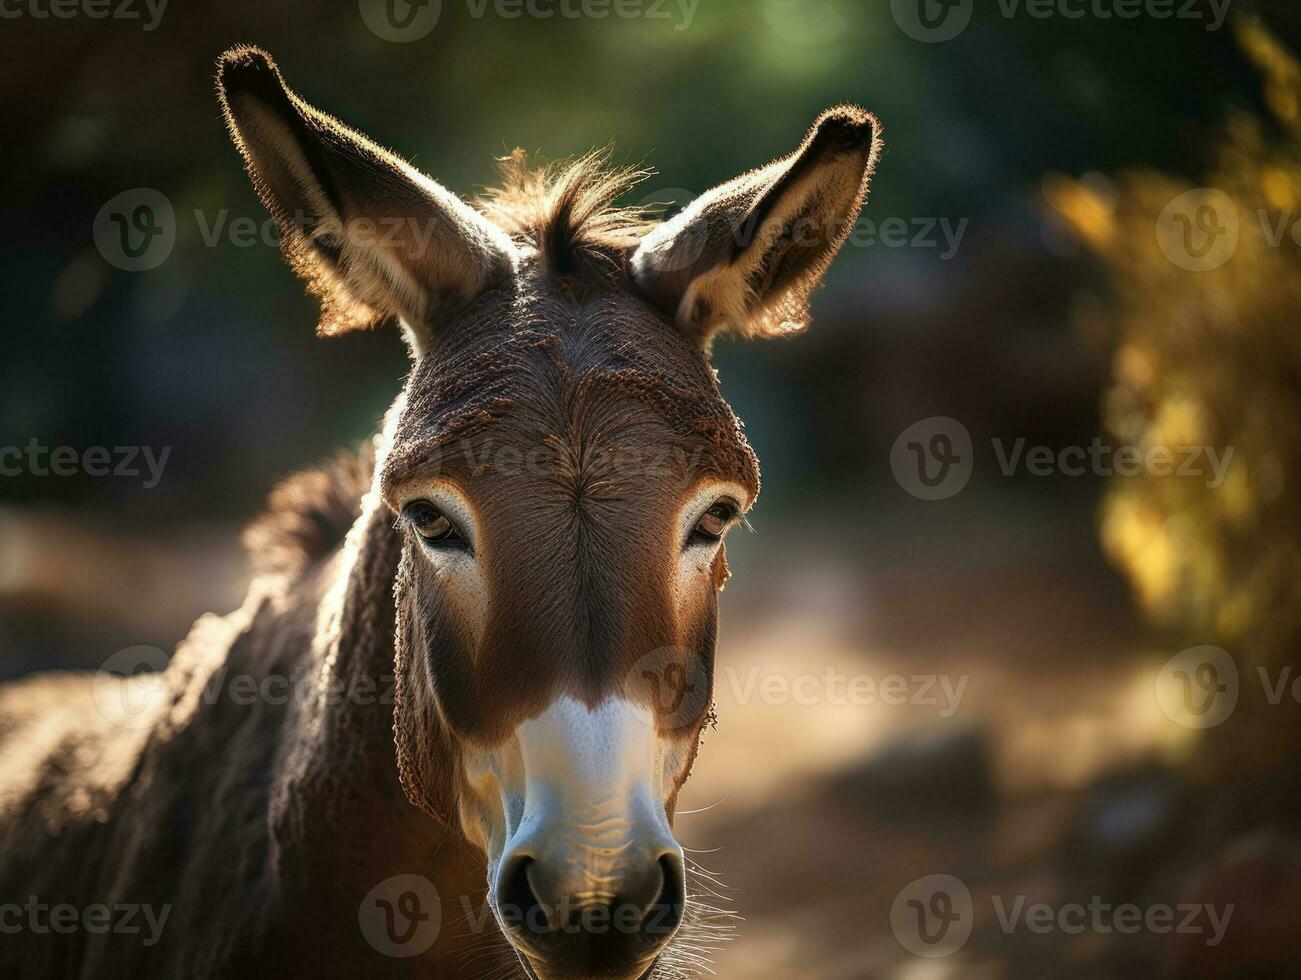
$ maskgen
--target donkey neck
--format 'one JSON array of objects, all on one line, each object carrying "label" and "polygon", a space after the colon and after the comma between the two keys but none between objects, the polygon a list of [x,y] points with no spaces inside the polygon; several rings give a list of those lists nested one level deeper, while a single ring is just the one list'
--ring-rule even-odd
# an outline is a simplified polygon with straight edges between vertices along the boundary
[{"label": "donkey neck", "polygon": [[[284,864],[294,864],[295,856],[311,867],[337,875],[341,836],[349,837],[352,859],[362,850],[367,856],[366,875],[373,876],[378,867],[395,867],[392,873],[419,872],[428,864],[431,850],[459,851],[462,838],[412,805],[400,785],[394,744],[393,713],[395,641],[394,584],[401,553],[400,541],[392,530],[392,516],[379,493],[377,478],[362,500],[361,512],[340,551],[324,571],[327,576],[317,611],[308,669],[316,673],[316,696],[295,732],[284,788],[272,801],[272,819]],[[401,395],[389,410],[377,446],[376,475],[380,471],[405,399]]]}]

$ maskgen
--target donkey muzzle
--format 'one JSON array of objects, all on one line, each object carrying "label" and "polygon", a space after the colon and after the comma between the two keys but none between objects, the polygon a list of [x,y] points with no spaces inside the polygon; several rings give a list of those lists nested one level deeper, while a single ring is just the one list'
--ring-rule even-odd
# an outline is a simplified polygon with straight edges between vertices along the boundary
[{"label": "donkey muzzle", "polygon": [[493,886],[494,904],[502,927],[542,980],[600,977],[635,980],[646,972],[680,926],[685,910],[685,871],[682,850],[670,831],[663,798],[662,752],[650,713],[617,700],[590,709],[573,702],[562,703],[521,727],[517,736],[523,763],[522,812],[497,865]]}]

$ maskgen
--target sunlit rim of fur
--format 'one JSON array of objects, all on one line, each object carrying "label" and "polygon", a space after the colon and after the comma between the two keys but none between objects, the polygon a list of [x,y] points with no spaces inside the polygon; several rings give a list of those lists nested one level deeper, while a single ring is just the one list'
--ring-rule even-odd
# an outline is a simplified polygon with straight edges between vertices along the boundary
[{"label": "sunlit rim of fur", "polygon": [[657,221],[647,207],[615,205],[617,200],[651,174],[647,169],[610,166],[610,148],[596,149],[574,160],[533,167],[522,148],[499,160],[501,184],[488,190],[475,202],[482,214],[512,236],[538,250],[550,271],[560,275],[577,275],[588,259],[604,260],[605,264],[638,244]]},{"label": "sunlit rim of fur", "polygon": [[322,465],[290,476],[275,488],[269,498],[267,509],[244,530],[243,543],[250,557],[255,574],[295,581],[316,563],[325,559],[343,542],[361,512],[361,500],[370,484],[375,462],[373,442],[367,442],[356,452],[342,452]]}]

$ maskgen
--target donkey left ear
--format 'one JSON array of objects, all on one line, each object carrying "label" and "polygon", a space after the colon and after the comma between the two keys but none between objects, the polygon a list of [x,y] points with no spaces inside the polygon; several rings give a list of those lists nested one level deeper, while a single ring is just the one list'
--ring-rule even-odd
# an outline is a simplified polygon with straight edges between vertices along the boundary
[{"label": "donkey left ear", "polygon": [[457,197],[389,151],[304,102],[287,85],[268,53],[248,46],[228,50],[220,60],[216,84],[226,120],[261,199],[276,221],[286,257],[322,300],[321,334],[337,333],[397,317],[408,327],[416,350],[422,349],[437,322],[510,273],[516,252],[508,237]]},{"label": "donkey left ear", "polygon": [[808,299],[857,218],[881,148],[879,121],[868,111],[853,105],[841,105],[825,111],[813,124],[799,149],[784,157],[711,189],[672,219],[647,234],[629,261],[634,281],[655,302],[675,317],[681,329],[704,349],[715,333],[726,329],[748,337],[770,337],[799,331],[809,323]]}]

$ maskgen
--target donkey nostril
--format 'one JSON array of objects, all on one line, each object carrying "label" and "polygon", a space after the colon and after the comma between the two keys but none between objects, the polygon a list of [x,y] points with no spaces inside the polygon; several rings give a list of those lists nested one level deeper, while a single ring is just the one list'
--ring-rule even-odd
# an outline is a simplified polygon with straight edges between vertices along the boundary
[{"label": "donkey nostril", "polygon": [[615,896],[604,902],[584,901],[575,885],[554,879],[548,868],[530,856],[519,856],[506,863],[498,879],[498,913],[506,929],[533,951],[578,958],[576,962],[600,963],[645,955],[648,946],[663,946],[679,928],[685,911],[685,873],[680,855],[671,853],[643,866],[638,873],[625,875]]},{"label": "donkey nostril", "polygon": [[499,913],[508,926],[540,936],[549,933],[551,928],[547,912],[534,890],[530,874],[530,870],[535,863],[533,857],[521,856],[512,861],[501,878],[501,888],[499,894]]},{"label": "donkey nostril", "polygon": [[644,867],[639,873],[629,875],[622,883],[613,905],[629,918],[631,925],[638,926],[651,914],[661,899],[669,885],[670,876],[663,859]]},{"label": "donkey nostril", "polygon": [[685,909],[685,875],[680,859],[674,855],[664,855],[639,876],[627,882],[615,905],[616,911],[627,916],[628,925],[644,936],[665,939],[673,933],[681,922]]},{"label": "donkey nostril", "polygon": [[653,937],[666,937],[675,931],[683,919],[686,901],[685,884],[685,870],[681,858],[675,854],[666,854],[659,859],[658,868],[661,882],[658,893],[645,910],[642,928],[646,935]]}]

